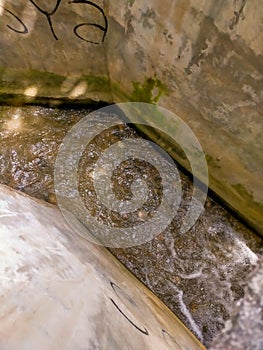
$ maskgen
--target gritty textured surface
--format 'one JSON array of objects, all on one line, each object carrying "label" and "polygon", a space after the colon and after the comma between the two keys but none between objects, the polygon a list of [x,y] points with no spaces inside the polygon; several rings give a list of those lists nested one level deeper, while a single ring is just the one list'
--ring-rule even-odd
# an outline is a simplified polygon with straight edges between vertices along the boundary
[{"label": "gritty textured surface", "polygon": [[[192,183],[184,174],[180,173],[183,195],[183,199],[175,218],[169,227],[152,241],[140,246],[124,249],[115,249],[111,251],[176,314],[207,346],[223,327],[230,314],[235,306],[235,302],[243,297],[247,277],[258,261],[258,256],[262,255],[262,241],[211,199],[206,200],[205,210],[194,227],[184,235],[180,235],[180,226],[189,205],[192,194]],[[87,115],[88,110],[60,110],[37,107],[18,108],[2,107],[0,137],[1,143],[0,166],[0,181],[6,184],[36,197],[56,203],[53,184],[53,170],[58,148],[67,131],[81,118]],[[101,204],[96,197],[92,179],[95,164],[109,145],[122,139],[138,137],[137,133],[128,126],[123,125],[107,130],[94,139],[86,148],[80,162],[79,175],[81,195],[88,211],[98,219],[110,225],[133,225],[134,216],[129,220],[114,215]],[[129,161],[116,170],[112,177],[114,192],[118,198],[128,198],[132,178],[134,174],[145,176],[147,173],[147,182],[152,189],[157,188],[159,180],[155,170],[145,164]],[[155,201],[150,200],[141,212],[139,218],[141,222],[147,221],[151,214],[160,201],[161,193],[157,191],[154,196]]]},{"label": "gritty textured surface", "polygon": [[59,111],[49,108],[45,109],[36,107],[28,108],[20,108],[0,107],[0,150],[0,182],[18,190],[25,192],[30,195],[53,203],[55,201],[53,181],[53,175],[55,158],[57,154],[58,148],[63,138],[73,125],[80,120],[79,119],[93,110],[86,107],[85,112],[76,110],[69,110]]},{"label": "gritty textured surface", "polygon": [[211,347],[211,350],[261,350],[263,347],[263,260],[261,260],[251,277],[246,288],[244,297],[238,304],[235,310],[222,333]]},{"label": "gritty textured surface", "polygon": [[105,248],[97,246],[82,238],[69,228],[64,218],[56,207],[18,193],[11,189],[0,185],[0,247],[1,261],[0,316],[1,320],[0,345],[1,350],[25,349],[58,350],[56,349],[79,350],[110,349],[151,350],[155,348],[167,350],[200,350],[205,349],[163,303],[146,288],[119,263]]}]

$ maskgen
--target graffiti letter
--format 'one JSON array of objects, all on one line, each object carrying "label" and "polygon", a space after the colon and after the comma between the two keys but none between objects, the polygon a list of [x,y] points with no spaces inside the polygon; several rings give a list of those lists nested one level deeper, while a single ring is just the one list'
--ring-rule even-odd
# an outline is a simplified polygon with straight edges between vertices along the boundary
[{"label": "graffiti letter", "polygon": [[5,8],[6,13],[7,12],[16,18],[17,21],[23,26],[23,30],[18,30],[14,28],[9,25],[6,25],[9,29],[17,33],[22,34],[26,34],[28,33],[28,29],[21,19],[20,19],[13,13],[9,10]]},{"label": "graffiti letter", "polygon": [[48,12],[40,8],[38,4],[33,0],[29,0],[36,8],[37,10],[46,16],[53,36],[57,41],[58,39],[54,31],[53,25],[51,20],[51,16],[54,15],[58,8],[61,2],[61,0],[57,0],[57,2],[52,12]]},{"label": "graffiti letter", "polygon": [[[143,329],[138,326],[131,320],[130,319],[120,308],[115,301],[111,298],[110,299],[111,301],[116,308],[125,318],[130,324],[140,332],[148,336],[149,334],[148,330],[144,327],[144,329]],[[117,296],[119,297],[118,292],[117,294],[116,288],[119,288],[121,290],[114,282],[110,282],[112,288]]]},{"label": "graffiti letter", "polygon": [[95,7],[102,15],[105,23],[104,26],[94,23],[83,23],[78,25],[74,27],[74,34],[79,38],[82,40],[95,44],[100,44],[100,42],[94,42],[96,41],[89,40],[82,36],[79,32],[79,28],[86,26],[92,26],[97,28],[103,32],[101,43],[103,43],[108,29],[108,22],[105,14],[102,8],[96,4],[91,1],[85,0],[73,0],[68,3],[82,4],[86,4]]}]

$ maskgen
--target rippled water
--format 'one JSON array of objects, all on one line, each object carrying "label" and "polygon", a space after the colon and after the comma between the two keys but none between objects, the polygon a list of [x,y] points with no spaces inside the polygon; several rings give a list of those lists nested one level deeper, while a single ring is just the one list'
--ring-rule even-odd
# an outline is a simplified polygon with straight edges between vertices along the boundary
[{"label": "rippled water", "polygon": [[[121,249],[111,249],[112,253],[120,260],[168,306],[207,346],[223,326],[234,306],[234,302],[243,296],[246,279],[262,252],[262,241],[210,198],[206,200],[205,210],[194,227],[184,235],[180,234],[179,229],[190,202],[192,191],[192,183],[184,174],[180,173],[183,191],[183,200],[175,218],[167,229],[150,242],[136,247]],[[1,142],[0,163],[0,182],[38,198],[56,203],[53,179],[54,164],[60,143],[70,128],[78,121],[89,113],[90,109],[80,110],[72,109],[62,110],[40,107],[0,107],[0,138]],[[121,139],[138,137],[137,133],[126,125],[111,128],[93,140],[86,149],[80,161],[79,176],[80,181],[79,186],[82,198],[90,212],[100,220],[111,225],[119,225],[126,227],[132,223],[147,220],[154,208],[158,207],[162,193],[158,174],[154,168],[142,161],[128,161],[117,168],[112,177],[113,189],[119,199],[131,199],[130,185],[135,176],[144,176],[152,193],[142,211],[124,219],[118,215],[114,215],[98,202],[92,181],[95,163],[104,150],[111,144]]]}]

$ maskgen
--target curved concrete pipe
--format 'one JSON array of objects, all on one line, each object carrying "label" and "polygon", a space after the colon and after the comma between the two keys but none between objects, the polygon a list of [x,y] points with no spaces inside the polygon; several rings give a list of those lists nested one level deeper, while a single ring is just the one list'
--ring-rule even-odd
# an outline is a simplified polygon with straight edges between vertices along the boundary
[{"label": "curved concrete pipe", "polygon": [[130,273],[103,247],[95,245],[84,239],[70,229],[58,208],[12,190],[5,186],[0,186],[0,252],[1,260],[0,283],[0,346],[1,350],[20,350],[39,349],[43,350],[72,349],[91,349],[120,350],[127,349],[142,350],[164,349],[177,350],[203,350],[203,346],[163,303]]}]

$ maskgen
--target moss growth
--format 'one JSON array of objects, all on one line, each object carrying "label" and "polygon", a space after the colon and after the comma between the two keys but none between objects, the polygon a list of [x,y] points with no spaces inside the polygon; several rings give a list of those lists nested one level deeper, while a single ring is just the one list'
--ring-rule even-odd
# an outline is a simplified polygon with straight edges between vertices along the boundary
[{"label": "moss growth", "polygon": [[262,213],[263,203],[257,202],[253,200],[253,194],[247,191],[242,184],[238,184],[232,185],[223,180],[218,177],[213,176],[210,170],[209,177],[209,187],[216,195],[220,200],[225,205],[232,210],[241,218],[248,223],[250,227],[257,231],[257,233],[263,238],[263,220]]},{"label": "moss growth", "polygon": [[103,94],[108,94],[109,96],[108,100],[111,100],[110,82],[108,77],[101,76],[83,75],[75,78],[75,82],[73,79],[72,86],[67,90],[63,92],[63,84],[67,77],[65,76],[49,72],[41,72],[33,70],[27,71],[11,69],[0,69],[0,98],[8,95],[13,96],[17,95],[23,96],[26,88],[33,86],[37,88],[37,97],[46,98],[55,98],[59,99],[70,98],[70,94],[73,88],[78,84],[85,81],[87,85],[87,89],[78,99],[89,98],[91,93],[96,93],[100,96]]},{"label": "moss growth", "polygon": [[[254,200],[253,193],[246,190],[246,189],[243,185],[239,183],[239,184],[232,185],[232,186],[245,201],[249,204],[251,208],[249,209],[256,208],[262,210],[263,208],[263,204],[262,202],[258,202]],[[261,215],[262,217],[262,212]]]},{"label": "moss growth", "polygon": [[17,90],[26,88],[33,85],[39,88],[43,87],[52,88],[60,86],[64,82],[65,77],[54,73],[46,72],[41,72],[33,70],[27,71],[18,70],[12,69],[2,69],[0,73],[1,74],[0,85],[1,92],[7,92],[12,93],[17,92],[11,89]]},{"label": "moss growth", "polygon": [[87,82],[88,85],[93,87],[93,88],[106,90],[104,89],[106,88],[108,92],[110,89],[110,83],[109,78],[100,76],[93,76],[87,75],[83,76],[82,80]]},{"label": "moss growth", "polygon": [[252,193],[247,191],[245,187],[241,184],[234,184],[236,185],[232,185],[232,186],[238,193],[242,197],[246,199],[246,200],[253,201],[253,195]]},{"label": "moss growth", "polygon": [[255,203],[259,208],[263,209],[263,202],[255,202]]},{"label": "moss growth", "polygon": [[121,86],[114,82],[111,82],[111,89],[113,97],[113,99],[115,103],[124,102],[129,102],[131,101],[131,97],[130,94],[125,91],[124,90]]},{"label": "moss growth", "polygon": [[152,78],[145,78],[144,83],[136,82],[132,82],[133,89],[131,93],[124,90],[122,86],[121,86],[115,82],[111,82],[111,88],[113,96],[113,99],[116,103],[121,102],[143,102],[147,103],[156,104],[161,96],[163,94],[167,93],[168,89],[160,80]]},{"label": "moss growth", "polygon": [[219,164],[218,166],[218,162],[210,155],[208,154],[204,155],[206,156],[206,160],[209,166],[211,166],[211,167],[220,169],[221,168]]},{"label": "moss growth", "polygon": [[131,7],[132,7],[135,1],[136,0],[128,0],[127,3],[128,1],[128,6]]},{"label": "moss growth", "polygon": [[133,91],[131,97],[132,102],[136,102],[157,103],[157,102],[162,94],[167,91],[166,87],[160,80],[151,78],[146,78],[144,82],[143,83],[137,82],[133,82]]}]

